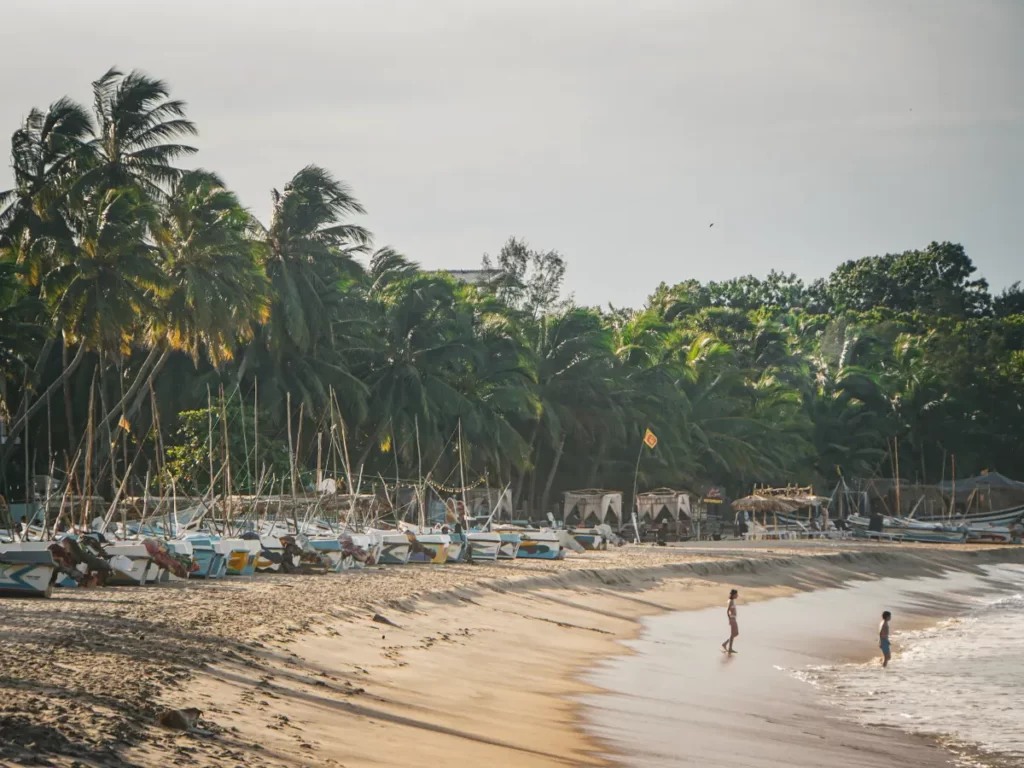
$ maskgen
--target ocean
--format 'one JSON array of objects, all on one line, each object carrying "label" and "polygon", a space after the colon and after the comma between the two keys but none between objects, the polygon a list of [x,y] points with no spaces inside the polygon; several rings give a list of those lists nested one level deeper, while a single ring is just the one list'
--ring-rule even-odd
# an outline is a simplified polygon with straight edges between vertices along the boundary
[{"label": "ocean", "polygon": [[[966,746],[962,762],[966,765],[1024,765],[1024,568],[1005,566],[990,569],[990,578],[1002,582],[1013,593],[996,595],[980,594],[961,616],[943,621],[932,627],[893,634],[896,656],[889,669],[881,673],[876,662],[811,667],[795,673],[820,690],[821,695],[845,715],[865,725],[891,724],[908,731],[938,736],[949,741],[954,751]],[[988,753],[988,757],[974,754],[976,747]]]},{"label": "ocean", "polygon": [[[719,648],[727,634],[725,585],[721,608],[668,614],[647,619],[639,639],[626,643],[628,654],[605,661],[586,680],[604,692],[582,697],[587,730],[608,748],[608,755],[620,764],[639,768],[690,765],[712,768],[818,768],[890,768],[894,766],[1024,766],[1024,568],[1013,564],[912,579],[876,579],[833,589],[822,589],[746,605],[740,584],[738,655],[729,658]],[[882,609],[892,610],[894,658],[888,670],[880,669],[876,635]]]}]

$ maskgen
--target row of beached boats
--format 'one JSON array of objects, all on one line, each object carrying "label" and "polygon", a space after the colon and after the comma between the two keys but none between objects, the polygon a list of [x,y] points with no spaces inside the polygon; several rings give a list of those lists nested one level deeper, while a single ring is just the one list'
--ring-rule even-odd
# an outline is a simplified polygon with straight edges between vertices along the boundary
[{"label": "row of beached boats", "polygon": [[880,517],[873,522],[871,518],[859,515],[850,515],[846,520],[856,538],[933,543],[1020,543],[1024,532],[1022,521],[1024,507],[1002,511],[1002,516],[983,520],[919,520],[908,517]]},{"label": "row of beached boats", "polygon": [[283,523],[274,523],[236,535],[221,535],[207,531],[190,532],[174,537],[151,535],[123,538],[96,531],[58,534],[53,540],[33,540],[32,531],[17,538],[0,529],[0,595],[50,596],[54,587],[145,585],[195,579],[216,579],[252,576],[259,573],[335,573],[372,565],[395,566],[426,564],[472,563],[518,559],[561,560],[570,551],[604,549],[614,536],[605,525],[595,529],[567,530],[504,526],[466,532],[422,530],[408,524],[396,530],[370,529],[359,532],[332,533],[329,525],[302,526],[303,533],[296,533]]}]

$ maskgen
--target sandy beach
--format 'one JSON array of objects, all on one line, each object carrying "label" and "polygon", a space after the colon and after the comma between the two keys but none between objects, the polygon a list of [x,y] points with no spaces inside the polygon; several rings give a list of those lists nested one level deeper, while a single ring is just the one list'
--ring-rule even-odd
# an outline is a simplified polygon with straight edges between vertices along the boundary
[{"label": "sandy beach", "polygon": [[[602,659],[625,652],[621,641],[637,638],[643,618],[673,611],[697,611],[721,604],[723,584],[739,585],[746,604],[866,579],[936,576],[951,570],[972,573],[985,564],[1024,561],[1022,548],[831,544],[726,544],[697,547],[635,547],[571,557],[563,562],[525,561],[479,565],[374,568],[325,576],[267,576],[166,587],[58,591],[53,599],[0,601],[0,690],[0,765],[108,766],[209,765],[362,766],[381,765],[432,766],[446,755],[506,766],[605,765],[617,762],[615,745],[584,725],[580,701],[600,692],[583,679]],[[168,708],[202,709],[196,732],[185,733],[157,726],[156,718]],[[891,744],[908,757],[942,759],[926,740],[890,734]],[[942,597],[920,604],[919,623],[942,614]],[[822,738],[852,738],[865,729],[824,728]]]}]

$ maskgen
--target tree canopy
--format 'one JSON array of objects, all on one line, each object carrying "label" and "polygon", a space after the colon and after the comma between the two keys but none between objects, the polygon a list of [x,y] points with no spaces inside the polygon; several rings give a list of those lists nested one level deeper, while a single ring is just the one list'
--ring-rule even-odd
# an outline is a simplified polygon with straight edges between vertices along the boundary
[{"label": "tree canopy", "polygon": [[323,447],[343,441],[352,466],[370,485],[429,474],[438,482],[458,485],[458,470],[513,489],[518,508],[545,513],[566,489],[601,486],[630,489],[641,438],[649,427],[659,438],[657,449],[641,454],[640,487],[721,485],[739,495],[756,483],[812,483],[826,491],[841,477],[892,476],[898,450],[901,476],[931,483],[950,476],[953,455],[959,476],[988,468],[1021,478],[1024,469],[1024,294],[1017,283],[994,297],[962,245],[945,242],[841,263],[827,278],[810,282],[777,271],[722,281],[662,283],[639,309],[582,307],[562,292],[567,257],[512,236],[494,258],[482,256],[484,282],[469,285],[444,272],[429,272],[392,247],[375,247],[356,193],[326,169],[310,164],[288,179],[268,179],[271,219],[259,222],[214,172],[182,165],[196,153],[184,141],[198,132],[168,84],[142,73],[112,69],[95,82],[92,111],[64,97],[30,112],[11,137],[12,189],[0,193],[0,394],[5,440],[0,450],[4,496],[22,495],[25,475],[76,466],[72,479],[110,494],[127,472],[136,488],[144,469],[189,487],[210,483],[210,450],[229,455],[236,489],[253,489],[261,476],[290,472],[288,446],[292,444],[300,482],[308,482]]}]

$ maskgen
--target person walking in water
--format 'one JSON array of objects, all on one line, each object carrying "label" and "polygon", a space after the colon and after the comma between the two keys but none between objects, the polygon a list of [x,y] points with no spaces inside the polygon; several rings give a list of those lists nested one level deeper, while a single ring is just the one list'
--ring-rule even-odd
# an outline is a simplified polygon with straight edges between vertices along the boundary
[{"label": "person walking in water", "polygon": [[891,656],[891,650],[889,636],[889,624],[891,617],[891,612],[885,610],[882,614],[882,621],[879,630],[879,646],[883,657],[882,664],[883,668],[888,666]]},{"label": "person walking in water", "polygon": [[733,648],[734,641],[739,633],[737,619],[737,613],[735,600],[738,596],[738,590],[734,589],[730,590],[729,600],[727,606],[727,615],[730,627],[730,637],[722,645],[723,650],[730,654],[737,653]]}]

